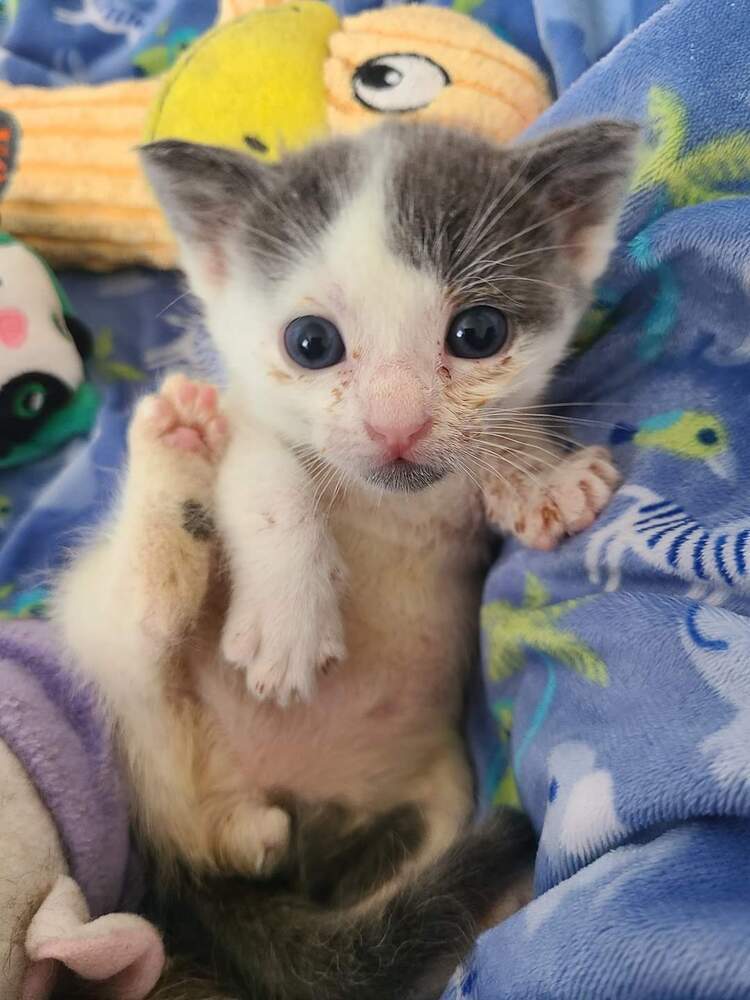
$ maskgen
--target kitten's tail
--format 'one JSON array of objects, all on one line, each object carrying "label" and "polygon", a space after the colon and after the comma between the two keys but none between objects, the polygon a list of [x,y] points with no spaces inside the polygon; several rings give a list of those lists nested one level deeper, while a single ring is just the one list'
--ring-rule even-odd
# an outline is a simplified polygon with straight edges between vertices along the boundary
[{"label": "kitten's tail", "polygon": [[[456,843],[449,851],[377,909],[362,911],[324,909],[294,895],[264,891],[261,883],[235,879],[216,879],[198,884],[187,872],[169,895],[166,914],[171,946],[197,959],[200,970],[231,997],[244,1000],[434,1000],[441,995],[458,963],[468,954],[482,926],[490,923],[494,909],[527,869],[533,856],[534,835],[526,820],[515,812],[503,811]],[[204,995],[219,998],[215,987]],[[186,997],[199,996],[188,991]]]}]

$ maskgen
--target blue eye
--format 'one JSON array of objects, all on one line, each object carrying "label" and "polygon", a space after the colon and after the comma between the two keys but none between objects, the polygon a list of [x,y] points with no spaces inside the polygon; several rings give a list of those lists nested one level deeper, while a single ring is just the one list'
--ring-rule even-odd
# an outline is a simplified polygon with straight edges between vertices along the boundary
[{"label": "blue eye", "polygon": [[338,364],[345,356],[345,347],[342,337],[334,324],[323,318],[315,316],[303,316],[292,321],[286,329],[284,336],[284,344],[289,357],[302,367],[310,369],[321,369]]},{"label": "blue eye", "polygon": [[482,305],[469,308],[457,314],[451,322],[446,339],[446,346],[450,353],[459,358],[470,359],[488,358],[498,353],[508,342],[508,323],[503,313],[496,308]]}]

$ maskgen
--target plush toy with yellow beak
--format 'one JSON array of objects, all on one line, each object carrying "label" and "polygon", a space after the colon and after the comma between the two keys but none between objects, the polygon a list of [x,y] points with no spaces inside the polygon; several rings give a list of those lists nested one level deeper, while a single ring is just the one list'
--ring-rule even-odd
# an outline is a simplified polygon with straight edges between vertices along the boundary
[{"label": "plush toy with yellow beak", "polygon": [[533,61],[470,17],[445,8],[414,5],[378,9],[342,19],[321,0],[226,0],[219,25],[194,43],[165,77],[55,90],[0,84],[0,106],[12,110],[21,134],[19,161],[3,204],[2,226],[43,253],[52,264],[105,269],[137,263],[160,267],[173,267],[177,258],[171,236],[140,171],[135,148],[144,139],[176,138],[240,148],[269,162],[326,135],[363,129],[390,115],[439,121],[473,130],[501,141],[517,136],[550,103],[545,77]]}]

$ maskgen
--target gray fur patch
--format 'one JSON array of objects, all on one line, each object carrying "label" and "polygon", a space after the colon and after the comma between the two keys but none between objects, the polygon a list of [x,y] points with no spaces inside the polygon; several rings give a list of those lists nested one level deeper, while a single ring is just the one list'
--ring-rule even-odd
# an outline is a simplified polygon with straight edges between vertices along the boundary
[{"label": "gray fur patch", "polygon": [[321,804],[296,803],[290,810],[293,817],[293,881],[296,892],[318,904],[337,907],[354,905],[394,877],[407,859],[416,852],[423,842],[425,831],[424,819],[419,809],[411,803],[406,803],[365,821],[353,822],[352,811],[342,804],[329,802]]},{"label": "gray fur patch", "polygon": [[229,232],[248,253],[249,259],[269,281],[284,277],[294,265],[317,248],[321,236],[364,176],[363,149],[351,140],[337,139],[292,154],[275,164],[265,164],[237,151],[172,140],[159,141],[143,148],[141,154],[147,174],[175,232],[189,245],[220,245]]},{"label": "gray fur patch", "polygon": [[182,515],[182,528],[195,539],[202,542],[208,541],[215,535],[216,529],[213,517],[206,507],[196,500],[189,499],[183,502],[181,509]]},{"label": "gray fur patch", "polygon": [[389,237],[392,248],[413,266],[433,272],[448,289],[457,306],[480,302],[498,307],[524,325],[543,329],[558,316],[562,295],[576,299],[589,291],[582,288],[574,267],[575,246],[585,228],[603,222],[617,209],[630,169],[637,130],[628,124],[602,122],[556,132],[536,142],[514,147],[500,148],[478,137],[427,124],[387,125],[391,155],[386,183]]}]

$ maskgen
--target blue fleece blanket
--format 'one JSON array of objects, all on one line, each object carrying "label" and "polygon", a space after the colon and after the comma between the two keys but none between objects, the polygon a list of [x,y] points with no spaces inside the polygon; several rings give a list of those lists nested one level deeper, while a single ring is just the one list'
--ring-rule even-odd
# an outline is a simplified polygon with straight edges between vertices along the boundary
[{"label": "blue fleece blanket", "polygon": [[217,0],[0,0],[0,77],[14,84],[57,86],[73,83],[96,83],[117,78],[154,75],[166,69],[179,53],[215,21]]},{"label": "blue fleece blanket", "polygon": [[[509,544],[488,578],[483,615],[483,669],[473,691],[470,731],[484,802],[522,803],[540,831],[536,901],[482,939],[471,961],[458,972],[445,1000],[569,1000],[750,998],[750,626],[747,618],[750,587],[750,401],[749,279],[750,270],[750,9],[746,0],[571,0],[456,0],[457,5],[485,17],[535,55],[541,44],[562,96],[535,130],[591,116],[615,115],[643,122],[647,143],[622,225],[620,244],[580,336],[577,354],[562,371],[554,390],[558,399],[587,405],[559,409],[562,432],[612,446],[625,476],[625,487],[592,529],[551,554],[531,553]],[[166,362],[180,362],[193,339],[180,340],[158,315],[179,292],[172,277],[140,274],[111,278],[71,277],[68,284],[82,316],[91,309],[105,335],[99,361],[107,395],[94,439],[39,467],[0,555],[0,582],[44,569],[70,531],[94,518],[107,499],[122,455],[124,425],[134,397]],[[119,377],[111,361],[132,365],[143,377]]]},{"label": "blue fleece blanket", "polygon": [[456,978],[449,1000],[654,998],[750,998],[750,479],[750,301],[750,68],[750,4],[728,0],[671,0],[567,88],[569,78],[638,4],[560,2],[536,4],[549,57],[564,93],[534,131],[592,116],[610,115],[642,121],[647,142],[622,224],[619,246],[580,338],[580,353],[560,372],[556,398],[591,404],[558,410],[572,416],[565,433],[612,446],[626,481],[618,496],[592,529],[549,556],[509,545],[488,578],[483,613],[484,674],[471,723],[487,800],[521,802],[540,831],[535,902],[481,939],[475,958]]}]

